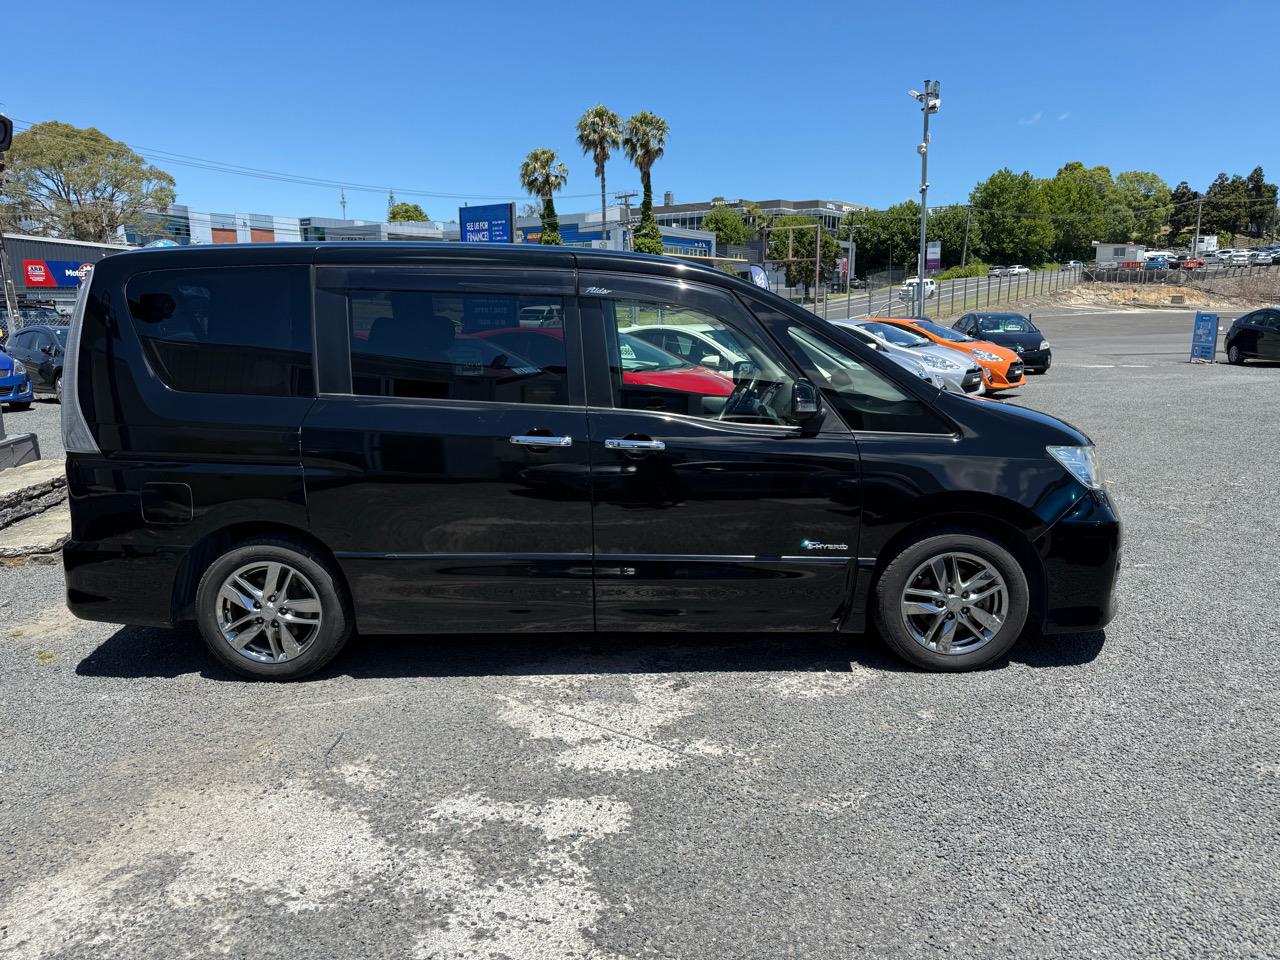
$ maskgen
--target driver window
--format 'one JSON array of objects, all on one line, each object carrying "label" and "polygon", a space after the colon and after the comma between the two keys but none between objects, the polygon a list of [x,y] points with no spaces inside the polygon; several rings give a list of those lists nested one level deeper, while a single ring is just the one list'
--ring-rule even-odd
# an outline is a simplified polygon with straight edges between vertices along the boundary
[{"label": "driver window", "polygon": [[740,423],[791,425],[790,408],[794,380],[774,349],[740,326],[712,313],[681,305],[636,299],[603,299],[602,304],[609,347],[615,405],[620,408],[659,411]]},{"label": "driver window", "polygon": [[910,395],[839,347],[803,328],[790,325],[786,330],[799,362],[851,429],[856,431],[906,433],[945,434],[952,431],[924,402]]}]

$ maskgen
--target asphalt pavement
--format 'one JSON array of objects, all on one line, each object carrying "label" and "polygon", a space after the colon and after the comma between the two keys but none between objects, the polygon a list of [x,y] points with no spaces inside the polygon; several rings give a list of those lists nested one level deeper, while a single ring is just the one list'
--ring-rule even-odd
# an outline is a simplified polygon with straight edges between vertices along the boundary
[{"label": "asphalt pavement", "polygon": [[1024,641],[995,669],[959,676],[914,673],[887,655],[875,638],[764,636],[420,637],[359,639],[318,679],[290,685],[244,683],[214,666],[192,633],[75,622],[63,609],[59,566],[0,567],[0,957],[10,958],[275,957],[602,958],[1145,958],[1260,957],[1280,954],[1280,632],[1276,573],[1280,566],[1280,366],[1188,365],[1191,314],[1061,312],[1035,316],[1056,348],[1054,367],[1009,399],[1065,418],[1093,437],[1127,528],[1119,616],[1104,632]]}]

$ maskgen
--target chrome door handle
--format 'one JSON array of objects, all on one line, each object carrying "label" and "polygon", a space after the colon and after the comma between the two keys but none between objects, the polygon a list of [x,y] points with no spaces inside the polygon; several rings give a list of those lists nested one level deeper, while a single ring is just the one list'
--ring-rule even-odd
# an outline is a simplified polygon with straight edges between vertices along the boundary
[{"label": "chrome door handle", "polygon": [[516,435],[509,438],[509,442],[514,445],[564,448],[572,446],[572,436]]},{"label": "chrome door handle", "polygon": [[665,450],[665,443],[661,440],[612,438],[604,441],[605,449],[629,452],[649,452]]}]

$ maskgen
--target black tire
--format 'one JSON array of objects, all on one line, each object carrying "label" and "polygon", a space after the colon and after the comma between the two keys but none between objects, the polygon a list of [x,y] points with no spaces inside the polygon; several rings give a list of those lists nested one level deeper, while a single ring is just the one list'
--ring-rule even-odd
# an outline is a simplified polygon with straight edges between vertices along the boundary
[{"label": "black tire", "polygon": [[31,410],[32,402],[16,402],[14,403],[6,404],[11,411],[19,412]]},{"label": "black tire", "polygon": [[[1030,595],[1026,573],[1019,562],[1008,549],[981,531],[959,528],[947,528],[924,532],[903,547],[883,571],[875,587],[873,617],[881,635],[891,650],[906,661],[928,670],[955,672],[980,668],[1004,656],[1025,629],[1030,608]],[[972,554],[993,567],[1003,579],[1006,587],[1008,607],[1002,624],[985,644],[969,652],[945,654],[928,649],[915,639],[904,622],[901,605],[908,577],[932,557],[953,552]]]},{"label": "black tire", "polygon": [[[329,561],[304,544],[281,538],[262,538],[238,544],[216,559],[203,574],[196,594],[196,615],[201,634],[212,655],[229,669],[252,679],[283,681],[297,679],[321,669],[341,651],[349,638],[354,622],[351,603],[344,581]],[[218,623],[219,593],[226,579],[236,570],[255,561],[278,562],[289,565],[304,576],[320,601],[321,622],[316,634],[297,656],[284,662],[260,662],[238,652],[224,639]]]},{"label": "black tire", "polygon": [[1230,364],[1237,365],[1242,365],[1245,359],[1238,347],[1234,342],[1227,347],[1227,359]]}]

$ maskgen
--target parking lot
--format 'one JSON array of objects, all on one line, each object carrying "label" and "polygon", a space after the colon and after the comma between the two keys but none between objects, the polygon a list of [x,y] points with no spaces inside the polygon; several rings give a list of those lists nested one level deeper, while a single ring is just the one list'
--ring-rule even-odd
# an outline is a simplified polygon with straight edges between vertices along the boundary
[{"label": "parking lot", "polygon": [[[114,627],[69,618],[58,565],[0,566],[0,956],[20,958],[201,956],[518,958],[1183,957],[1273,955],[1280,938],[1280,739],[1274,726],[1280,700],[1280,365],[1188,365],[1191,313],[1035,312],[1055,351],[1053,370],[1008,399],[1062,417],[1093,437],[1126,526],[1119,615],[1104,633],[1024,640],[998,668],[962,676],[911,672],[871,638],[653,635],[359,638],[317,678],[289,685],[249,684],[214,666],[194,632]],[[45,456],[59,456],[56,404],[5,416],[9,432],[36,430]]]}]

